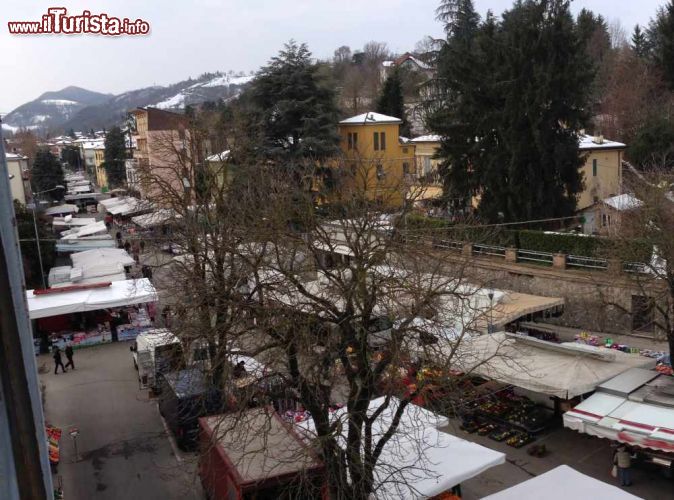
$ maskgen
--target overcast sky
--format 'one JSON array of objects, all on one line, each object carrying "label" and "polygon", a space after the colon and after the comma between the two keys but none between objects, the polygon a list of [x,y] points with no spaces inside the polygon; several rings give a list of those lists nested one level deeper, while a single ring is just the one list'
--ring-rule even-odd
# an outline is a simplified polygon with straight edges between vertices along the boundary
[{"label": "overcast sky", "polygon": [[[433,15],[439,0],[79,0],[0,0],[0,110],[3,114],[49,90],[58,90],[70,84],[101,92],[117,93],[155,84],[164,85],[209,71],[249,71],[258,69],[290,38],[306,42],[316,57],[330,57],[337,46],[348,45],[354,50],[370,40],[384,41],[395,53],[410,50],[425,35],[440,36],[443,30]],[[149,36],[111,38],[92,35],[62,35],[20,36],[8,34],[7,21],[39,20],[48,8],[56,5],[67,7],[69,14],[80,14],[85,8],[94,13],[105,13],[112,16],[144,19],[151,24]],[[636,22],[644,25],[665,0],[576,0],[571,4],[574,12],[586,7],[611,19],[619,19],[629,33]],[[511,5],[513,0],[474,0],[482,16],[489,8],[498,14]]]}]

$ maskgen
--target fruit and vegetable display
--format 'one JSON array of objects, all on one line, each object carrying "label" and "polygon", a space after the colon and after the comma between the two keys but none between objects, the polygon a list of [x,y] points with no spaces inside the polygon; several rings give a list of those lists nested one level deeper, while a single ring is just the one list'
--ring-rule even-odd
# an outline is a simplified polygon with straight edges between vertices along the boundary
[{"label": "fruit and vegetable display", "polygon": [[50,464],[53,468],[57,466],[60,460],[60,447],[59,445],[62,433],[62,430],[59,428],[51,425],[47,425],[46,430],[48,449],[49,458]]}]

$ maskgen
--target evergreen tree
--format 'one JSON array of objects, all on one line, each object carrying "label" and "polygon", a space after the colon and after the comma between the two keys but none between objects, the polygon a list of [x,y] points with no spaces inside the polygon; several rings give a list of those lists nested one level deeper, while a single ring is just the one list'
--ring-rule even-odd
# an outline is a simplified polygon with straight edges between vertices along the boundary
[{"label": "evergreen tree", "polygon": [[251,86],[250,95],[257,124],[253,127],[259,130],[261,147],[258,148],[258,154],[291,167],[298,162],[305,159],[321,160],[333,156],[338,150],[339,137],[336,130],[337,112],[335,91],[329,79],[329,68],[313,62],[306,44],[298,44],[291,40],[278,55],[271,60],[268,65],[262,68]]},{"label": "evergreen tree", "polygon": [[[488,58],[480,50],[480,46],[488,43],[487,29],[479,29],[480,18],[474,8],[472,0],[445,0],[437,10],[438,20],[445,22],[445,30],[448,37],[438,56],[437,77],[431,85],[432,98],[428,109],[427,127],[442,137],[439,155],[442,160],[440,170],[444,184],[444,195],[449,208],[460,209],[469,205],[475,186],[470,165],[470,158],[475,154],[478,120],[483,108],[472,99],[472,86],[477,85],[486,90],[488,80],[482,77]],[[493,28],[493,18],[489,16],[489,23]],[[483,91],[482,96],[486,97],[487,93]]]},{"label": "evergreen tree", "polygon": [[643,58],[647,56],[649,51],[648,45],[648,41],[646,35],[639,25],[640,24],[636,24],[631,39],[631,46],[635,53],[638,57]]},{"label": "evergreen tree", "polygon": [[[17,231],[20,241],[24,275],[27,288],[32,289],[42,287],[42,278],[40,272],[40,261],[35,240],[35,229],[32,212],[26,209],[24,205],[15,200],[14,203]],[[44,271],[47,272],[53,265],[56,257],[55,246],[55,242],[47,224],[42,223],[38,223],[37,226],[40,239],[40,250]]]},{"label": "evergreen tree", "polygon": [[44,195],[58,201],[63,198],[64,193],[64,189],[57,189],[49,191],[60,185],[64,186],[64,180],[62,166],[60,162],[48,149],[40,148],[37,151],[33,164],[31,176],[32,176],[33,189],[37,192],[50,191]]},{"label": "evergreen tree", "polygon": [[74,130],[72,127],[68,132],[68,136],[74,139],[76,139],[76,135]]},{"label": "evergreen tree", "polygon": [[68,164],[68,167],[73,168],[80,168],[81,164],[80,149],[75,146],[65,146],[61,151],[61,161]]},{"label": "evergreen tree", "polygon": [[652,49],[652,56],[670,90],[674,90],[674,0],[670,0],[665,6],[659,9],[655,19],[650,21],[647,35],[649,44]]},{"label": "evergreen tree", "polygon": [[410,134],[410,127],[406,117],[403,92],[402,81],[399,68],[395,68],[385,81],[380,95],[376,104],[376,112],[401,119],[402,123],[400,127],[400,134],[408,138]]},{"label": "evergreen tree", "polygon": [[674,168],[674,124],[666,118],[662,116],[651,116],[640,128],[637,132],[634,138],[630,141],[627,153],[629,159],[636,167],[647,169],[651,167],[664,168],[669,169]]},{"label": "evergreen tree", "polygon": [[[527,220],[570,215],[575,209],[576,195],[583,188],[579,169],[583,161],[579,154],[577,131],[586,124],[589,95],[593,74],[567,2],[562,0],[537,1],[528,0],[516,3],[498,22],[491,16],[476,27],[469,9],[464,9],[469,15],[455,16],[446,30],[449,35],[446,49],[442,51],[438,69],[438,85],[443,88],[441,104],[429,121],[431,129],[443,136],[440,154],[448,197],[454,206],[467,206],[472,196],[479,195],[479,213],[487,220]],[[471,7],[472,3],[465,0],[464,6]]]},{"label": "evergreen tree", "polygon": [[106,136],[105,141],[104,161],[103,165],[106,171],[109,186],[113,188],[120,187],[124,185],[126,181],[126,169],[125,164],[126,154],[125,139],[120,127],[114,126]]},{"label": "evergreen tree", "polygon": [[611,40],[608,28],[608,24],[602,15],[596,15],[590,10],[583,8],[577,16],[576,25],[578,36],[593,63],[598,66],[605,58],[610,51],[611,47]]}]

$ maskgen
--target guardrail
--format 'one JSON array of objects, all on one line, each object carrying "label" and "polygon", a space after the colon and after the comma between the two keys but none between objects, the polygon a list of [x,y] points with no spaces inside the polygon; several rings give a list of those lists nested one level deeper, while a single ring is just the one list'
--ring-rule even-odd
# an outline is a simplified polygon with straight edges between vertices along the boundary
[{"label": "guardrail", "polygon": [[590,257],[579,256],[571,255],[567,255],[566,260],[566,265],[570,267],[585,268],[603,270],[608,270],[608,262],[606,259],[602,259]]},{"label": "guardrail", "polygon": [[501,246],[467,242],[436,237],[425,237],[413,234],[405,234],[403,239],[407,242],[414,242],[430,246],[437,249],[442,249],[476,256],[500,258],[510,262],[532,263],[562,269],[568,268],[607,271],[611,269],[621,269],[624,273],[638,274],[644,274],[649,272],[647,265],[639,262],[623,262],[621,266],[613,267],[609,265],[609,260],[600,258],[538,251],[505,247]]},{"label": "guardrail", "polygon": [[516,253],[517,257],[517,261],[533,262],[537,263],[541,263],[552,266],[554,259],[554,254],[545,252],[517,249]]},{"label": "guardrail", "polygon": [[481,244],[473,244],[473,253],[480,255],[497,256],[505,258],[506,251],[505,247]]}]

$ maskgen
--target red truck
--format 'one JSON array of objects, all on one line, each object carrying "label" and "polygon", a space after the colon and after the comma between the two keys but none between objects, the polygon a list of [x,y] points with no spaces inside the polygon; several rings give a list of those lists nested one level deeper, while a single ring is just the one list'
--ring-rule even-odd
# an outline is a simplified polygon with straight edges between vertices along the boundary
[{"label": "red truck", "polygon": [[273,500],[280,499],[327,500],[327,491],[324,486],[324,467],[313,451],[295,432],[289,423],[284,422],[271,407],[259,407],[239,413],[209,416],[200,418],[200,447],[199,474],[206,497],[212,500]]}]

